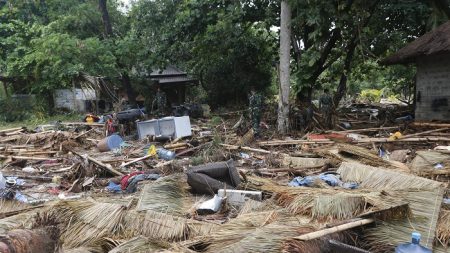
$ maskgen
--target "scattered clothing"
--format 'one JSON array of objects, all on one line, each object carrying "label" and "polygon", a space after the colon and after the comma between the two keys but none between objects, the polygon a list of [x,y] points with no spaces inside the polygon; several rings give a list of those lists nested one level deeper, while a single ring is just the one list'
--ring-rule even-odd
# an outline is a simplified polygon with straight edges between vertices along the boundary
[{"label": "scattered clothing", "polygon": [[134,172],[130,174],[123,176],[120,181],[120,185],[110,181],[106,189],[111,192],[118,193],[131,193],[136,192],[137,188],[137,183],[141,181],[148,180],[155,180],[161,177],[159,174],[146,174],[141,171],[137,171],[139,172]]}]

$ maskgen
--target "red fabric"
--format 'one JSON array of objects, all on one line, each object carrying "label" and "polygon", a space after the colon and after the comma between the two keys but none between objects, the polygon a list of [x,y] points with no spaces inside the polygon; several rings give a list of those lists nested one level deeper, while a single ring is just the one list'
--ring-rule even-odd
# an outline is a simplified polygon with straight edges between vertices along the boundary
[{"label": "red fabric", "polygon": [[130,174],[123,176],[120,182],[121,186],[121,189],[124,190],[126,189],[128,185],[129,179],[135,176],[136,175],[143,174],[145,173],[141,171],[138,171],[134,172]]}]

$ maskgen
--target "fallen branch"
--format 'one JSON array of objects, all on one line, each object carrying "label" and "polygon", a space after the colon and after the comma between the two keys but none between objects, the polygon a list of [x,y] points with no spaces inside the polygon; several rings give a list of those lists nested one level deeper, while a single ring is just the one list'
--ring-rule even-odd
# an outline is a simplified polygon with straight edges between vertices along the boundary
[{"label": "fallen branch", "polygon": [[35,205],[37,206],[33,206],[23,209],[11,211],[0,213],[0,219],[6,218],[12,216],[25,212],[27,212],[34,209],[44,207],[44,205]]},{"label": "fallen branch", "polygon": [[94,128],[93,128],[87,131],[85,131],[85,132],[80,134],[73,138],[76,139],[94,130]]},{"label": "fallen branch", "polygon": [[204,143],[196,147],[191,148],[183,151],[177,154],[176,156],[178,157],[191,152],[199,149],[209,144],[211,144],[211,142],[206,142],[208,143]]}]

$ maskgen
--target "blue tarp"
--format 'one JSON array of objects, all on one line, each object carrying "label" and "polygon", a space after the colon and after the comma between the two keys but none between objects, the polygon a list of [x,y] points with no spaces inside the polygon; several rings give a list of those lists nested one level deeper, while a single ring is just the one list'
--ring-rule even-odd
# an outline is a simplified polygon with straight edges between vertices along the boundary
[{"label": "blue tarp", "polygon": [[337,174],[323,173],[318,175],[312,176],[300,177],[296,177],[287,185],[295,187],[302,186],[309,186],[307,187],[313,186],[315,180],[321,180],[327,183],[328,185],[333,186],[338,186],[349,189],[356,189],[358,186],[358,184],[353,182],[349,182],[345,183],[341,181]]}]

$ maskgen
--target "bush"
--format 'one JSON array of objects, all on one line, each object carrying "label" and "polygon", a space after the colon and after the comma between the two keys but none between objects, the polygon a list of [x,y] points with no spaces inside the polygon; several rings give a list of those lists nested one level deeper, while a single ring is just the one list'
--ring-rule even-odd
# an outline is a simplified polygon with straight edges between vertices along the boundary
[{"label": "bush", "polygon": [[23,102],[17,99],[3,99],[1,100],[0,101],[0,121],[5,122],[11,122],[25,120],[30,118],[33,114],[33,112],[31,108],[27,108],[27,106],[23,106]]},{"label": "bush", "polygon": [[381,97],[382,93],[382,90],[372,89],[364,89],[366,90],[362,90],[360,94],[361,99],[366,101],[373,102],[380,102]]}]

